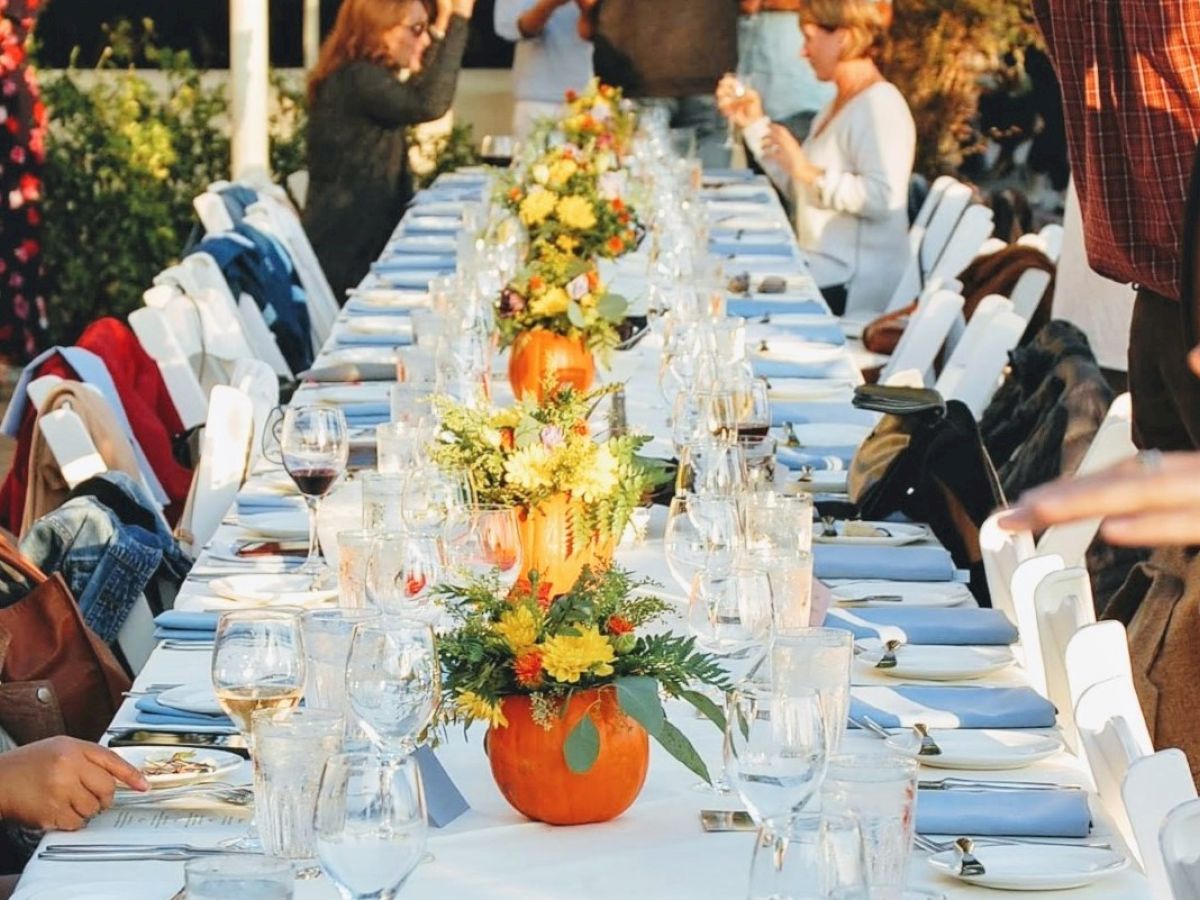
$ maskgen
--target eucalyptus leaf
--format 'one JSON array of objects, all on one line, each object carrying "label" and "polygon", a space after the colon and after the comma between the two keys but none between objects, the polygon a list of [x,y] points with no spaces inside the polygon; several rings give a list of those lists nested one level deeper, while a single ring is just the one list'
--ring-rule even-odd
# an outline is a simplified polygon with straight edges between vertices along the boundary
[{"label": "eucalyptus leaf", "polygon": [[679,692],[680,698],[686,700],[702,714],[716,725],[723,733],[726,726],[726,717],[721,707],[707,696],[697,691],[684,690]]},{"label": "eucalyptus leaf", "polygon": [[623,296],[612,293],[606,293],[597,300],[597,314],[608,321],[616,323],[622,320],[628,308],[629,304]]},{"label": "eucalyptus leaf", "polygon": [[659,737],[665,722],[665,715],[658,694],[658,683],[656,679],[645,676],[630,676],[616,679],[615,684],[618,701],[622,711],[638,722],[652,736]]},{"label": "eucalyptus leaf", "polygon": [[660,744],[664,749],[707,783],[711,784],[711,778],[706,765],[686,736],[668,721],[664,721],[663,726],[657,737]]},{"label": "eucalyptus leaf", "polygon": [[581,329],[585,327],[586,323],[584,319],[582,309],[576,300],[571,300],[567,308],[567,317],[571,324],[576,327]]},{"label": "eucalyptus leaf", "polygon": [[517,448],[523,448],[531,445],[541,440],[541,432],[543,425],[531,416],[526,415],[520,420],[514,430],[514,443]]},{"label": "eucalyptus leaf", "polygon": [[600,735],[589,713],[585,713],[564,740],[563,751],[566,764],[571,771],[577,774],[583,774],[590,770],[598,757],[600,748]]}]

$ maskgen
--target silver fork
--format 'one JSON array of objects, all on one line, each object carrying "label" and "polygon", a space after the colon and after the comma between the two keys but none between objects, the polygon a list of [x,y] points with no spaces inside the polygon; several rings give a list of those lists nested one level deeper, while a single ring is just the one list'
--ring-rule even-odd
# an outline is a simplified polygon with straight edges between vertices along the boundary
[{"label": "silver fork", "polygon": [[958,873],[961,877],[977,877],[985,874],[985,868],[973,853],[974,843],[970,837],[960,837],[955,840],[955,845],[960,854]]}]

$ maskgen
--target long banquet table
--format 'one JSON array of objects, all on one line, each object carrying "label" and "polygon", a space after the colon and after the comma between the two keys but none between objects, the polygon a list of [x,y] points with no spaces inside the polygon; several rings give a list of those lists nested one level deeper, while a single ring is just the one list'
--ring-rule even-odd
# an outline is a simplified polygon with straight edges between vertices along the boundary
[{"label": "long banquet table", "polygon": [[[698,820],[701,808],[737,807],[736,800],[698,790],[695,777],[653,743],[646,786],[633,806],[614,822],[560,829],[528,821],[507,806],[492,780],[482,745],[483,729],[477,726],[466,735],[453,729],[436,754],[471,805],[469,811],[445,828],[431,832],[430,849],[434,859],[419,866],[400,895],[411,900],[455,898],[554,900],[561,898],[743,898],[754,836],[748,833],[704,833]],[[123,900],[167,900],[183,883],[181,862],[51,862],[32,860],[16,893],[17,900],[66,900],[73,897],[119,897]],[[183,841],[208,846],[245,829],[244,811],[203,803],[185,807],[117,808],[97,817],[81,833],[48,835],[43,844],[110,841],[157,844]],[[604,380],[625,380],[630,426],[654,435],[652,447],[671,452],[664,411],[656,383],[661,342],[653,336],[618,356]],[[208,653],[157,648],[134,687],[165,683],[204,684],[209,677]],[[616,562],[662,583],[665,596],[679,599],[664,561],[662,538],[665,510],[655,507],[645,544],[622,543]],[[1010,772],[953,772],[961,776],[1059,782],[1092,789],[1084,762],[1065,751],[1026,768]],[[316,367],[348,361],[390,361],[392,347],[343,337],[357,312],[353,303],[345,309]],[[1134,867],[1082,890],[1044,893],[1046,897],[1142,898],[1151,896],[1142,874]],[[720,769],[721,736],[682,704],[670,703],[668,716],[691,738],[712,769]],[[937,875],[915,851],[911,867],[911,885],[938,889],[953,899],[1006,896]],[[222,603],[206,593],[208,560],[202,557],[176,603],[181,610],[219,607]],[[645,262],[635,254],[610,271],[622,293],[637,298]],[[469,193],[472,177],[459,175],[441,181],[424,199],[442,208]],[[307,900],[337,896],[327,878],[297,882],[296,897]],[[1092,795],[1093,835],[1124,847]],[[878,739],[853,729],[846,735],[843,750],[878,750]],[[793,251],[788,264],[796,282],[815,299],[820,295],[805,281],[803,260]],[[1009,685],[1026,683],[1022,670],[1013,668],[976,683]],[[137,725],[132,699],[120,709],[113,727]],[[888,679],[855,666],[855,684],[888,684]],[[500,359],[493,382],[497,403],[509,397]],[[831,421],[843,421],[849,398],[830,404]],[[236,534],[235,515],[222,525],[217,542]],[[251,481],[278,478],[278,471],[263,465]],[[783,216],[774,200],[761,209],[762,216]],[[430,214],[433,206],[418,204],[408,216]],[[766,187],[763,181],[738,181],[742,197],[746,186]],[[248,765],[228,780],[251,780]],[[923,768],[921,777],[936,778],[949,772]],[[363,287],[379,286],[380,275],[371,275]],[[729,210],[742,216],[746,211],[733,199]],[[715,205],[722,203],[719,189],[712,194]],[[397,237],[409,233],[402,222]]]}]

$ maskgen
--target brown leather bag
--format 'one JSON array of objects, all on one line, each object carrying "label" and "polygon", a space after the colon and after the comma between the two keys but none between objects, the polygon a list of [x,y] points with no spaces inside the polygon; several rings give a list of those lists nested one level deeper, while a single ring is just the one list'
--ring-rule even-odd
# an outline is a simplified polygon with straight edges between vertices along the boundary
[{"label": "brown leather bag", "polygon": [[0,611],[0,725],[19,745],[61,734],[92,741],[100,739],[132,683],[109,647],[87,627],[73,595],[59,573],[47,576],[9,541],[0,537],[0,563],[12,578],[25,580],[31,587],[23,597]]}]

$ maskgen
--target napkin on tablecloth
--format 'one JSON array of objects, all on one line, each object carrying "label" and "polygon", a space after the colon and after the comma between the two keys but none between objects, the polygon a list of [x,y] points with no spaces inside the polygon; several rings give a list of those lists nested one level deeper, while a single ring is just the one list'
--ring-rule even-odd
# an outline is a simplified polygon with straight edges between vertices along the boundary
[{"label": "napkin on tablecloth", "polygon": [[383,253],[388,257],[395,255],[427,255],[453,257],[457,254],[457,242],[454,237],[446,236],[414,235],[396,237],[387,244]]},{"label": "napkin on tablecloth", "polygon": [[848,424],[861,425],[873,428],[877,423],[879,415],[869,410],[858,409],[843,401],[784,401],[770,400],[770,406],[772,425],[781,426],[788,422],[794,425],[819,423],[826,424]]},{"label": "napkin on tablecloth", "polygon": [[886,579],[900,581],[917,581],[942,582],[954,580],[957,570],[950,553],[944,548],[939,546],[866,547],[857,545],[815,544],[813,548],[814,574],[821,579]]},{"label": "napkin on tablecloth", "polygon": [[414,254],[410,255],[400,255],[371,263],[370,271],[383,280],[393,281],[393,274],[424,270],[440,274],[453,273],[456,267],[456,257],[430,254]]},{"label": "napkin on tablecloth", "polygon": [[780,241],[766,235],[756,234],[738,239],[714,238],[709,241],[710,253],[715,256],[767,256],[792,258],[795,254],[792,245],[785,234]]},{"label": "napkin on tablecloth", "polygon": [[857,450],[857,446],[824,447],[801,449],[792,448],[780,445],[776,452],[776,461],[791,470],[798,470],[805,466],[810,466],[816,471],[838,471],[847,469]]},{"label": "napkin on tablecloth", "polygon": [[391,289],[427,291],[431,279],[454,273],[454,266],[453,261],[448,269],[432,269],[426,268],[410,270],[399,269],[377,272],[376,277],[383,285],[385,289]]},{"label": "napkin on tablecloth", "polygon": [[168,610],[155,617],[155,638],[160,640],[169,639],[178,640],[211,641],[214,637],[220,614],[209,612],[191,612],[180,610]]},{"label": "napkin on tablecloth", "polygon": [[1034,790],[970,791],[952,790],[919,790],[916,811],[916,829],[921,834],[1024,837],[1085,837],[1090,833],[1091,817],[1086,790]]},{"label": "napkin on tablecloth", "polygon": [[153,696],[139,697],[135,704],[137,722],[144,725],[182,725],[223,727],[234,728],[232,720],[226,715],[212,715],[200,712],[186,711],[163,705]]},{"label": "napkin on tablecloth", "polygon": [[406,217],[403,224],[403,235],[454,235],[461,229],[461,220],[455,216],[414,215]]},{"label": "napkin on tablecloth", "polygon": [[910,727],[918,721],[932,728],[1049,728],[1055,726],[1055,707],[1030,687],[1001,687],[925,685],[851,687],[850,720],[869,718],[884,728]]},{"label": "napkin on tablecloth", "polygon": [[413,343],[411,328],[392,332],[356,332],[343,326],[339,326],[334,333],[335,342],[339,345],[350,346],[396,346],[409,345]]},{"label": "napkin on tablecloth", "polygon": [[773,378],[834,378],[842,376],[852,378],[856,374],[848,358],[842,355],[830,356],[822,354],[821,358],[813,359],[789,358],[779,355],[766,356],[751,352],[748,356],[753,373],[756,377]]},{"label": "napkin on tablecloth", "polygon": [[1018,631],[1001,610],[969,607],[955,608],[913,608],[866,608],[853,610],[829,609],[823,626],[851,631],[856,639],[881,638],[881,630],[903,633],[901,639],[910,644],[950,646],[1000,646],[1015,643],[1018,638]]},{"label": "napkin on tablecloth", "polygon": [[752,344],[766,340],[769,344],[773,339],[798,340],[840,346],[845,344],[845,336],[837,321],[821,315],[786,317],[781,313],[781,318],[773,319],[767,323],[752,321],[748,323],[746,333],[748,342]]},{"label": "napkin on tablecloth", "polygon": [[727,315],[744,317],[748,319],[758,318],[770,314],[790,314],[827,315],[829,311],[826,305],[821,301],[811,297],[781,294],[773,295],[760,295],[754,297],[732,296],[727,299],[726,308]]}]

